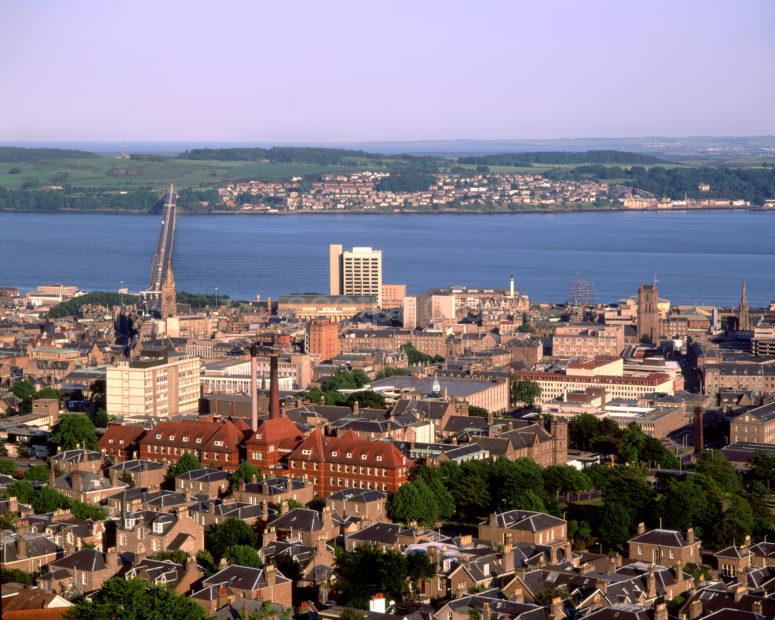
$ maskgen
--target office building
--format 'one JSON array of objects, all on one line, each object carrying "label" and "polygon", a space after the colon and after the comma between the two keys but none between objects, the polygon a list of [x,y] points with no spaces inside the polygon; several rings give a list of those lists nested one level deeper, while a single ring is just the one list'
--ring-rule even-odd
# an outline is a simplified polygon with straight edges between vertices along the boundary
[{"label": "office building", "polygon": [[370,247],[355,247],[349,251],[344,251],[341,245],[333,244],[329,248],[329,272],[330,282],[329,286],[331,295],[360,296],[375,296],[380,307],[382,302],[382,258],[381,251],[374,250]]},{"label": "office building", "polygon": [[107,412],[109,416],[166,418],[170,416],[182,414],[196,414],[198,410],[198,400],[200,393],[200,360],[186,355],[165,355],[157,357],[142,357],[129,361],[122,361],[108,368],[106,385]]}]

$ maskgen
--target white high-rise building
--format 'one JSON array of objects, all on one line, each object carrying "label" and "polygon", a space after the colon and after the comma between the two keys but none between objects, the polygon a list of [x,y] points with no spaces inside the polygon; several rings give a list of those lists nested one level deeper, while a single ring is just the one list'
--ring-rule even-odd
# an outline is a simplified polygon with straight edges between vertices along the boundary
[{"label": "white high-rise building", "polygon": [[378,306],[382,304],[382,252],[368,247],[357,247],[344,252],[341,245],[331,244],[329,250],[330,282],[330,295],[371,295],[377,298]]}]

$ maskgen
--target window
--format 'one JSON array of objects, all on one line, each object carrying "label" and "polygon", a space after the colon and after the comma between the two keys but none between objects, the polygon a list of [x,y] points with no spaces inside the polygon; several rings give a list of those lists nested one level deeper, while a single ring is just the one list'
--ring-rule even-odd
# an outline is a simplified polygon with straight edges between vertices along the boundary
[{"label": "window", "polygon": [[361,455],[361,460],[365,460],[367,459],[367,455],[368,454],[364,453],[362,454]]},{"label": "window", "polygon": [[381,455],[378,455],[376,458],[377,461],[380,462],[383,460]]},{"label": "window", "polygon": [[189,438],[186,436],[185,435],[182,439],[183,442],[188,442]]},{"label": "window", "polygon": [[302,452],[303,455],[311,455],[311,450],[309,449],[303,449]]},{"label": "window", "polygon": [[201,443],[201,438],[199,437],[196,438],[196,443],[199,444]]}]

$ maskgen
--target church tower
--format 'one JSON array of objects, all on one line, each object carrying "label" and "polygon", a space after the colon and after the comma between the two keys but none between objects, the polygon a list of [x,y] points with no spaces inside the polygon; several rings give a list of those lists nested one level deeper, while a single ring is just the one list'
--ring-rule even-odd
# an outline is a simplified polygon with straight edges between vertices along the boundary
[{"label": "church tower", "polygon": [[642,284],[638,290],[637,299],[637,326],[639,339],[643,342],[648,342],[651,344],[658,344],[660,333],[659,323],[660,317],[658,307],[659,298],[656,283],[653,284]]},{"label": "church tower", "polygon": [[749,331],[751,328],[749,313],[749,308],[747,300],[747,284],[745,280],[743,280],[742,285],[741,299],[738,311],[738,330],[743,331]]},{"label": "church tower", "polygon": [[161,292],[161,318],[163,319],[176,316],[177,312],[176,301],[176,287],[171,265],[169,265],[166,272]]}]

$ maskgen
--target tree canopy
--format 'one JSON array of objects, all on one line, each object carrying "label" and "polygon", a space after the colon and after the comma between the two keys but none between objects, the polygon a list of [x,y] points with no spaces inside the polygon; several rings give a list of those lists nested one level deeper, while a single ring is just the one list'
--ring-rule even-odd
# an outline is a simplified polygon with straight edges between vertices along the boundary
[{"label": "tree canopy", "polygon": [[237,546],[246,546],[254,548],[257,542],[257,536],[250,526],[246,522],[233,518],[228,518],[222,523],[216,524],[209,533],[205,536],[205,547],[212,555],[216,562],[220,560],[230,548]]},{"label": "tree canopy", "polygon": [[79,414],[69,414],[61,417],[54,427],[50,438],[50,442],[62,450],[68,450],[80,448],[89,450],[93,450],[97,449],[97,437],[96,430],[94,425],[88,416]]},{"label": "tree canopy", "polygon": [[167,472],[166,476],[168,480],[173,480],[178,476],[193,470],[202,469],[203,465],[197,456],[191,453],[185,453],[178,461],[178,462],[170,466]]},{"label": "tree canopy", "polygon": [[121,577],[112,577],[89,599],[83,598],[67,611],[65,617],[69,620],[104,620],[110,618],[119,618],[126,620],[203,620],[207,617],[202,607],[190,598],[176,593],[172,589],[161,586],[148,587],[145,581],[138,579],[125,579]]}]

